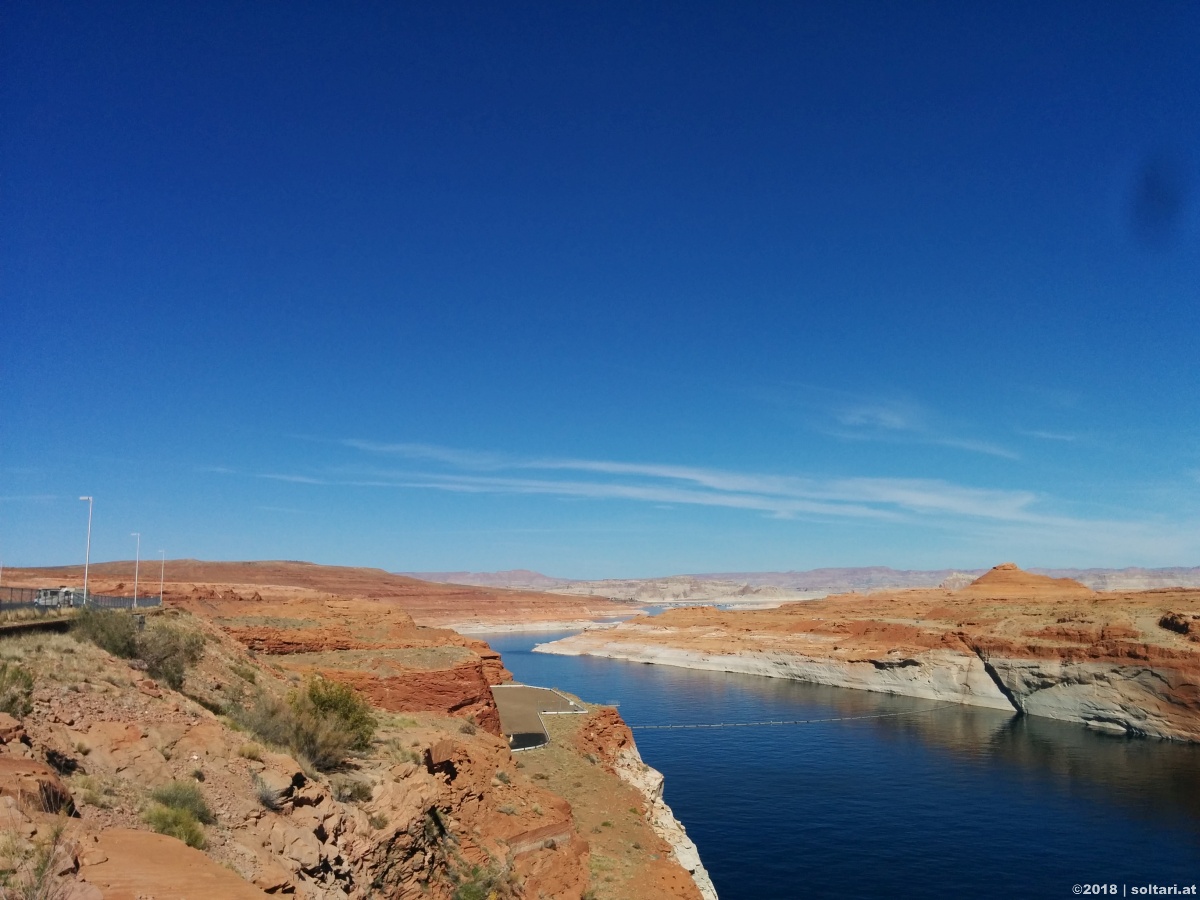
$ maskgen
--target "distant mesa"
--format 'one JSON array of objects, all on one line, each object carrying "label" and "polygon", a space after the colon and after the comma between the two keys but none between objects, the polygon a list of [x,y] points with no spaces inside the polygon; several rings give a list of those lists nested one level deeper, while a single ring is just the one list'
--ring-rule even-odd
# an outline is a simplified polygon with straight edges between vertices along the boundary
[{"label": "distant mesa", "polygon": [[484,587],[524,590],[550,590],[572,584],[571,580],[551,577],[525,568],[493,572],[473,572],[467,571],[445,572],[399,572],[395,574],[436,583],[457,584]]},{"label": "distant mesa", "polygon": [[1017,596],[1026,597],[1049,594],[1079,596],[1093,596],[1094,591],[1081,583],[1069,578],[1057,578],[1032,573],[1021,569],[1015,563],[1007,562],[996,566],[961,589],[960,593],[1001,597]]}]

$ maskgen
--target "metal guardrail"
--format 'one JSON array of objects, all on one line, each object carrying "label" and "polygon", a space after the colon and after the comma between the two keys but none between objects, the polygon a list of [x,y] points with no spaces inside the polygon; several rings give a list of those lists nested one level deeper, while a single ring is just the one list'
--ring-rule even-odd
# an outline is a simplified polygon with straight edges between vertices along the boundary
[{"label": "metal guardrail", "polygon": [[[91,594],[87,599],[86,607],[114,609],[119,608],[134,608],[134,601],[132,597],[122,596],[112,596]],[[136,600],[136,608],[150,608],[162,606],[162,596],[139,596]]]},{"label": "metal guardrail", "polygon": [[[59,607],[37,605],[34,601],[39,589],[35,588],[0,587],[0,612],[30,609],[40,611],[46,611]],[[90,593],[82,604],[77,602],[74,606],[64,603],[61,608],[81,608],[124,609],[135,608],[134,598],[130,596],[105,595]],[[136,608],[154,608],[162,605],[162,596],[139,596],[136,600]]]}]

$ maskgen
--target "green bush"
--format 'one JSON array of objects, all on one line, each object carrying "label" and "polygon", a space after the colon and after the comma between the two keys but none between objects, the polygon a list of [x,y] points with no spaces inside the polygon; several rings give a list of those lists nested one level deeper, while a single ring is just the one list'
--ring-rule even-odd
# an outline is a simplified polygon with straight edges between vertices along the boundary
[{"label": "green bush", "polygon": [[329,771],[340,766],[352,751],[367,749],[374,734],[375,721],[368,704],[353,689],[339,683],[313,677],[302,690],[295,692],[285,701],[260,691],[250,707],[240,702],[230,707],[230,716],[235,722],[268,743],[289,748],[299,760],[305,756],[318,771]]},{"label": "green bush", "polygon": [[266,743],[277,746],[290,746],[292,735],[292,712],[287,703],[260,690],[256,694],[252,702],[248,705],[240,698],[229,706],[227,713],[236,725],[249,731]]},{"label": "green bush", "polygon": [[208,806],[198,785],[191,782],[181,782],[175,781],[155,789],[151,793],[151,797],[160,804],[171,809],[187,811],[195,820],[205,824],[212,824],[217,820]]},{"label": "green bush", "polygon": [[334,681],[318,677],[311,678],[302,693],[293,698],[292,702],[298,712],[314,711],[322,718],[334,717],[352,738],[351,749],[361,751],[369,748],[376,728],[376,721],[368,703],[350,686]]},{"label": "green bush", "polygon": [[85,608],[77,616],[72,625],[72,634],[78,640],[91,642],[115,656],[128,659],[137,656],[137,625],[132,615],[114,610]]},{"label": "green bush", "polygon": [[300,756],[305,756],[318,771],[329,771],[337,768],[343,763],[354,747],[354,737],[345,730],[343,723],[334,716],[323,716],[319,713],[307,710],[294,710],[294,730],[290,746]]},{"label": "green bush", "polygon": [[138,658],[145,662],[148,674],[177,690],[182,687],[186,669],[198,662],[203,653],[204,639],[201,634],[174,625],[156,622],[145,631],[139,634],[135,617],[128,612],[86,608],[79,613],[71,629],[76,639],[90,641],[115,656],[128,659]]},{"label": "green bush", "polygon": [[453,894],[453,900],[490,900],[490,898],[507,898],[512,896],[511,881],[505,873],[491,866],[486,868],[476,865],[468,871],[456,873],[457,886]]},{"label": "green bush", "polygon": [[186,669],[198,662],[203,653],[204,639],[201,634],[172,625],[156,623],[137,639],[137,655],[147,664],[147,671],[154,679],[164,681],[171,687],[177,690],[182,687]]},{"label": "green bush", "polygon": [[194,815],[187,809],[176,808],[155,804],[145,812],[143,818],[150,827],[158,833],[178,838],[191,847],[203,850],[206,844],[203,828]]},{"label": "green bush", "polygon": [[337,768],[351,751],[352,738],[343,728],[339,720],[331,716],[323,716],[313,709],[300,710],[292,703],[260,692],[251,707],[239,705],[230,709],[231,717],[266,743],[287,748],[298,758],[305,755],[317,771],[327,771]]},{"label": "green bush", "polygon": [[0,662],[0,710],[20,719],[32,712],[32,699],[33,677],[29,671],[16,663]]}]

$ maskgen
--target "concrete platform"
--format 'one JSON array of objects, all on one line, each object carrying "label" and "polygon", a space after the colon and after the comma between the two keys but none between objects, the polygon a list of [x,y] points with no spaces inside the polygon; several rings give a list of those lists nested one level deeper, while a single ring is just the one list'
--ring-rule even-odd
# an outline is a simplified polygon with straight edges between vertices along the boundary
[{"label": "concrete platform", "polygon": [[545,714],[573,714],[586,713],[587,709],[581,704],[552,689],[518,684],[493,685],[491,689],[498,709],[502,730],[513,750],[531,749],[548,743],[549,738],[541,717]]}]

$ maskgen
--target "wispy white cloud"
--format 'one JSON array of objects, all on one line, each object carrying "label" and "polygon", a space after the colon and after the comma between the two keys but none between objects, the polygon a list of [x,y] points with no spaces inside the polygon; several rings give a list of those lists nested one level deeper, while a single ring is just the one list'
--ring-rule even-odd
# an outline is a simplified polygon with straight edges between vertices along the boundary
[{"label": "wispy white cloud", "polygon": [[782,410],[798,410],[801,422],[820,433],[843,440],[917,444],[937,446],[1009,459],[1020,459],[1020,454],[1010,448],[972,435],[970,427],[950,420],[924,404],[901,395],[871,396],[805,384],[790,384],[765,393],[758,394],[758,398]]},{"label": "wispy white cloud", "polygon": [[853,428],[879,429],[886,431],[913,432],[925,432],[928,428],[928,414],[910,401],[854,401],[844,405],[835,406],[832,411],[834,417],[840,425]]},{"label": "wispy white cloud", "polygon": [[420,443],[387,443],[360,439],[348,438],[338,442],[343,446],[376,454],[400,457],[410,459],[432,461],[472,469],[491,469],[504,467],[504,459],[497,454],[464,450]]},{"label": "wispy white cloud", "polygon": [[502,494],[551,497],[563,500],[621,501],[679,508],[698,507],[744,511],[774,518],[871,523],[959,530],[988,545],[1039,548],[1052,546],[1111,551],[1194,546],[1193,529],[1130,511],[1128,516],[1084,518],[1062,512],[1071,505],[1061,499],[1030,490],[981,487],[928,478],[832,477],[739,471],[709,467],[582,458],[524,457],[420,444],[392,444],[359,440],[336,442],[359,455],[347,463],[305,472],[239,472],[223,467],[209,467],[208,471],[308,486],[393,490],[424,490],[463,494]]},{"label": "wispy white cloud", "polygon": [[1041,430],[1035,430],[1017,429],[1017,433],[1026,436],[1046,440],[1060,442],[1073,442],[1079,440],[1078,435]]},{"label": "wispy white cloud", "polygon": [[326,485],[332,483],[326,479],[303,475],[293,474],[267,473],[260,473],[256,476],[265,479],[291,483],[315,485]]},{"label": "wispy white cloud", "polygon": [[[825,500],[800,493],[745,491],[728,488],[706,489],[683,485],[671,480],[630,481],[530,478],[376,470],[363,470],[363,478],[346,478],[341,484],[364,487],[430,488],[461,493],[490,493],[533,494],[595,499],[612,499],[744,509],[791,516],[801,514],[878,519],[896,519],[899,515],[893,510],[836,498]],[[715,484],[722,479],[705,479]],[[560,464],[557,469],[569,468]]]},{"label": "wispy white cloud", "polygon": [[368,488],[421,489],[461,493],[500,493],[739,509],[788,518],[797,516],[885,521],[967,517],[993,521],[1050,523],[1057,520],[1039,511],[1041,500],[1034,492],[971,487],[937,479],[874,478],[870,477],[830,478],[751,472],[673,464],[578,458],[520,457],[420,444],[392,444],[348,438],[342,445],[373,457],[400,457],[419,465],[403,468],[380,467],[358,463],[313,473],[256,472],[255,477],[298,484]]}]

